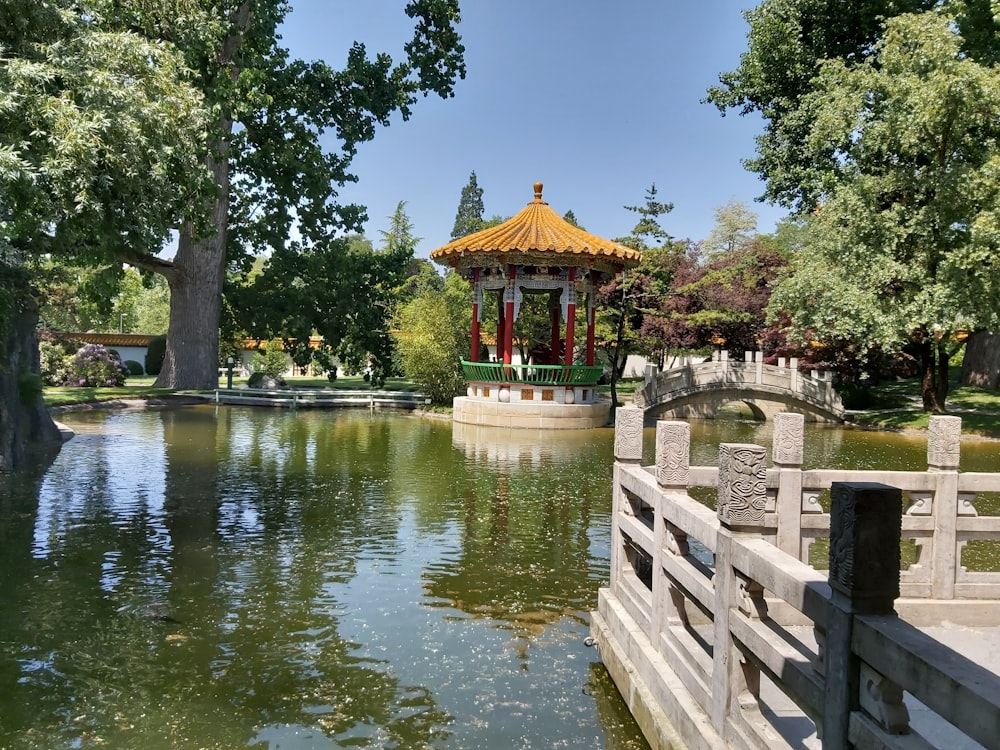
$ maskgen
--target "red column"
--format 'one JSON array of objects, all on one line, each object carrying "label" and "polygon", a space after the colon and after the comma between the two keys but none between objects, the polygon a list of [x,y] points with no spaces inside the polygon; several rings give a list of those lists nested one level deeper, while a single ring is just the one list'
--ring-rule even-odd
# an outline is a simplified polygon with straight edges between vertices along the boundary
[{"label": "red column", "polygon": [[569,295],[567,308],[566,323],[566,334],[565,339],[566,343],[565,362],[565,366],[571,366],[573,362],[575,316],[576,308],[572,294],[575,283],[576,271],[576,267],[570,267],[568,273],[569,287],[566,293]]},{"label": "red column", "polygon": [[[514,306],[513,294],[505,301],[505,326],[503,342],[503,364],[512,364],[513,338],[514,316]],[[516,281],[516,267],[512,265],[508,265],[508,277],[512,292]]]},{"label": "red column", "polygon": [[472,314],[471,337],[470,356],[469,361],[478,363],[481,345],[481,340],[479,314],[479,303],[478,286],[480,278],[480,268],[477,267],[473,269],[473,297]]},{"label": "red column", "polygon": [[560,329],[561,317],[561,309],[558,303],[550,310],[551,328],[550,355],[549,360],[546,364],[553,365],[559,365],[561,333]]},{"label": "red column", "polygon": [[590,275],[591,285],[591,290],[588,308],[588,321],[586,347],[586,364],[590,366],[594,365],[595,359],[595,339],[596,307],[594,298],[599,280],[598,272],[592,270]]},{"label": "red column", "polygon": [[497,330],[496,334],[495,357],[498,362],[503,361],[503,347],[505,327],[504,302],[504,291],[501,289],[498,295],[497,302],[498,313],[497,318]]}]

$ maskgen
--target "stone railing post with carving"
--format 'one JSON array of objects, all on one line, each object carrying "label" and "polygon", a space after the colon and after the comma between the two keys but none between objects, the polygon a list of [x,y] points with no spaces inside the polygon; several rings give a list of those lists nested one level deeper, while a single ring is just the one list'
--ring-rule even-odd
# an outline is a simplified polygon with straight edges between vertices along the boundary
[{"label": "stone railing post with carving", "polygon": [[954,599],[956,577],[960,556],[956,532],[959,509],[958,498],[958,471],[960,460],[961,418],[953,416],[932,416],[929,421],[927,454],[928,472],[935,475],[936,483],[931,510],[935,527],[933,537],[931,599]]},{"label": "stone railing post with carving", "polygon": [[[862,707],[861,665],[852,652],[853,617],[858,614],[889,615],[894,613],[894,600],[899,596],[900,540],[902,511],[901,490],[878,483],[834,482],[831,489],[831,515],[829,569],[831,596],[827,611],[824,659],[825,697],[820,734],[825,748],[849,748],[848,731],[851,712]],[[906,709],[893,698],[899,693],[885,677],[870,673],[866,685],[874,677],[880,679],[879,699],[893,704],[883,713],[901,716]]]},{"label": "stone railing post with carving", "polygon": [[766,495],[765,449],[758,445],[722,443],[720,447],[717,513],[720,524],[716,540],[714,588],[715,592],[711,705],[710,713],[714,729],[722,736],[727,736],[726,726],[729,716],[748,711],[758,710],[760,675],[757,668],[743,659],[732,638],[730,627],[731,609],[742,609],[750,616],[763,616],[763,600],[759,584],[738,574],[732,566],[732,549],[734,540],[741,536],[760,536],[763,530]]},{"label": "stone railing post with carving", "polygon": [[641,408],[634,406],[624,406],[617,409],[615,419],[613,487],[612,532],[610,558],[610,589],[615,596],[620,596],[619,585],[623,562],[623,541],[619,527],[618,520],[626,504],[626,500],[621,489],[621,473],[623,466],[640,466],[643,452],[643,427],[644,413]]},{"label": "stone railing post with carving", "polygon": [[775,415],[774,420],[772,451],[772,461],[779,471],[779,483],[776,501],[777,523],[776,547],[801,560],[806,546],[802,544],[802,469],[804,446],[804,415],[798,413],[782,412]]},{"label": "stone railing post with carving", "polygon": [[[685,556],[689,554],[687,534],[677,527],[666,522],[662,508],[657,506],[654,519],[654,560],[652,633],[651,638],[658,645],[665,621],[671,625],[686,624],[687,620],[683,592],[676,588],[661,572],[660,555],[664,553],[677,556]],[[662,491],[661,502],[670,503],[672,496],[686,496],[689,477],[690,457],[690,424],[686,422],[661,420],[656,424],[656,461],[655,474],[658,485]]]}]

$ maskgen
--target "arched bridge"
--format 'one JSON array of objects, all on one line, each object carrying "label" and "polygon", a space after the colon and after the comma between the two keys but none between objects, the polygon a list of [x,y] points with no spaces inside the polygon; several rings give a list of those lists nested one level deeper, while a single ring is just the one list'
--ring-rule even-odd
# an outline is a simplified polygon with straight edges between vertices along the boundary
[{"label": "arched bridge", "polygon": [[744,361],[730,360],[727,352],[715,353],[712,362],[688,363],[657,373],[647,372],[645,385],[635,393],[634,403],[645,411],[646,417],[714,418],[719,408],[728,403],[741,402],[747,405],[756,418],[764,420],[782,411],[802,413],[808,421],[843,421],[844,409],[840,398],[833,388],[832,372],[807,372],[799,370],[797,360],[793,358],[787,363],[780,357],[777,365],[764,365],[762,352],[747,352]]}]

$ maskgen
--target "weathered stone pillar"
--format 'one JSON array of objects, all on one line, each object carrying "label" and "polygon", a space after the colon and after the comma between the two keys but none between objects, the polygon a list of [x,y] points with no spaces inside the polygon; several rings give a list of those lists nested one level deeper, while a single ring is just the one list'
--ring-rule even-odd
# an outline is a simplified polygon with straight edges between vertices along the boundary
[{"label": "weathered stone pillar", "polygon": [[752,597],[758,588],[755,583],[737,575],[732,566],[732,545],[739,536],[760,536],[763,530],[766,495],[765,449],[758,445],[722,443],[720,447],[717,513],[720,523],[716,541],[714,586],[715,595],[713,639],[712,703],[710,712],[714,729],[725,737],[727,720],[732,713],[756,709],[759,693],[759,670],[743,659],[732,638],[730,624],[732,610],[741,606],[747,596]]},{"label": "weathered stone pillar", "polygon": [[900,539],[902,511],[901,490],[878,483],[834,482],[831,489],[832,506],[830,535],[829,578],[831,597],[827,612],[824,664],[826,690],[822,724],[819,728],[824,747],[847,748],[850,713],[860,707],[860,663],[853,653],[851,644],[854,618],[857,614],[889,615],[894,613],[894,601],[899,595]]},{"label": "weathered stone pillar", "polygon": [[782,412],[775,415],[772,446],[772,461],[779,471],[779,484],[776,502],[777,522],[776,546],[783,551],[801,560],[805,550],[801,537],[802,491],[802,469],[804,445],[804,414]]},{"label": "weathered stone pillar", "polygon": [[615,596],[621,594],[618,587],[622,572],[623,558],[623,541],[618,521],[627,501],[621,488],[621,472],[624,467],[639,466],[641,462],[643,449],[643,428],[644,412],[636,406],[622,406],[615,413],[615,424],[613,486],[613,502],[611,532],[610,577],[610,589]]},{"label": "weathered stone pillar", "polygon": [[[685,556],[689,554],[687,534],[665,520],[663,508],[657,506],[654,518],[654,571],[652,597],[653,602],[652,631],[651,638],[658,649],[662,642],[659,635],[663,630],[664,624],[679,625],[687,622],[683,593],[669,582],[661,571],[660,555],[665,553],[676,556]],[[690,424],[686,422],[661,420],[656,424],[656,480],[663,493],[660,501],[669,504],[674,496],[686,496],[689,477],[690,457]]]},{"label": "weathered stone pillar", "polygon": [[936,483],[931,510],[934,522],[932,561],[931,599],[954,599],[956,574],[960,563],[961,551],[957,542],[958,490],[958,472],[960,461],[961,418],[953,416],[932,416],[929,421],[927,454],[928,472],[935,475]]}]

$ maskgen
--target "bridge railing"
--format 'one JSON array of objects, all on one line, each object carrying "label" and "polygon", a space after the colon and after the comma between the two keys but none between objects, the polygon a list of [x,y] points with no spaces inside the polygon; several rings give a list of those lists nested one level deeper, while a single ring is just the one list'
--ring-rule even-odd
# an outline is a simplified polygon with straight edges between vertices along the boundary
[{"label": "bridge railing", "polygon": [[[814,724],[825,748],[891,748],[930,747],[919,735],[902,697],[908,693],[968,737],[990,748],[1000,747],[1000,678],[898,618],[893,609],[900,592],[899,566],[903,515],[903,491],[884,483],[834,480],[830,485],[829,574],[819,571],[771,543],[776,529],[767,520],[772,477],[764,463],[765,449],[756,445],[722,444],[716,476],[717,502],[714,511],[686,492],[697,470],[689,465],[690,425],[662,420],[656,427],[656,465],[642,468],[642,410],[626,407],[617,414],[610,587],[600,590],[598,610],[592,614],[592,631],[604,661],[648,738],[676,732],[687,747],[780,748],[804,745],[801,721],[792,729],[780,719],[796,709]],[[660,715],[665,715],[671,726],[661,726]]]},{"label": "bridge railing", "polygon": [[[763,352],[746,352],[743,361],[730,359],[728,351],[714,352],[712,361],[694,363],[689,361],[683,365],[658,373],[652,368],[647,370],[644,385],[636,391],[635,404],[645,409],[703,392],[736,389],[758,390],[758,395],[766,393],[779,396],[785,394],[815,406],[820,411],[839,418],[843,415],[843,404],[833,385],[833,373],[826,371],[802,371],[796,358],[779,358],[776,365],[765,364]],[[753,394],[748,392],[747,397],[753,399]]]},{"label": "bridge railing", "polygon": [[[800,414],[783,413],[775,415],[772,445],[773,466],[766,471],[767,502],[763,527],[765,538],[802,562],[823,566],[830,529],[829,493],[834,482],[883,482],[901,489],[904,506],[902,525],[904,548],[901,588],[903,597],[935,600],[942,603],[941,609],[926,601],[913,609],[929,621],[945,617],[975,617],[972,600],[1000,600],[1000,571],[979,569],[987,558],[1000,559],[1000,473],[960,472],[961,418],[953,416],[932,416],[928,424],[927,471],[839,470],[803,468],[804,420]],[[690,467],[689,487],[716,488],[718,484],[718,467]],[[944,603],[970,599],[968,605]],[[965,605],[966,614],[955,611]]]},{"label": "bridge railing", "polygon": [[567,365],[511,364],[489,362],[473,362],[462,360],[461,364],[464,375],[467,381],[495,384],[570,385],[596,385],[603,372],[603,365]]}]

